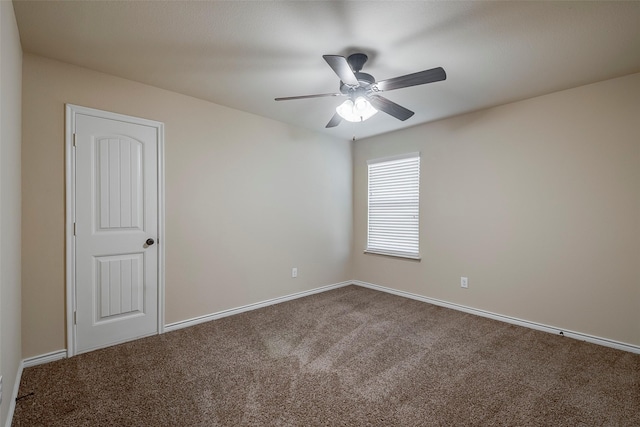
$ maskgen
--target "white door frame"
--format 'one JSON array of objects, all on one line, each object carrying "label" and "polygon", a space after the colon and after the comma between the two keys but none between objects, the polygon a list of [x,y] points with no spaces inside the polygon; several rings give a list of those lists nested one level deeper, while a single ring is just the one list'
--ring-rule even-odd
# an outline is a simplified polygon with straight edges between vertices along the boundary
[{"label": "white door frame", "polygon": [[153,127],[157,129],[158,153],[157,165],[158,175],[158,235],[157,239],[158,249],[158,320],[158,334],[162,334],[164,330],[164,300],[165,276],[164,272],[165,250],[166,243],[164,222],[165,214],[164,191],[164,124],[160,122],[119,114],[70,104],[66,104],[65,155],[65,167],[66,203],[65,209],[66,267],[66,328],[67,358],[75,355],[77,346],[74,314],[76,310],[75,239],[74,231],[75,217],[75,169],[76,165],[74,138],[76,114],[81,114]]}]

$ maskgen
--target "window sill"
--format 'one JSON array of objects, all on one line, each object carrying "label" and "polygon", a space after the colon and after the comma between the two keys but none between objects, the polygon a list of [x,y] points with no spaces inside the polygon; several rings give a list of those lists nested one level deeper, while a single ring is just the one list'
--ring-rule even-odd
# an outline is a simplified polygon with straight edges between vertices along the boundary
[{"label": "window sill", "polygon": [[384,256],[396,258],[400,258],[408,260],[420,262],[422,260],[421,259],[420,255],[416,255],[404,254],[389,252],[370,250],[364,250],[364,254],[368,254]]}]

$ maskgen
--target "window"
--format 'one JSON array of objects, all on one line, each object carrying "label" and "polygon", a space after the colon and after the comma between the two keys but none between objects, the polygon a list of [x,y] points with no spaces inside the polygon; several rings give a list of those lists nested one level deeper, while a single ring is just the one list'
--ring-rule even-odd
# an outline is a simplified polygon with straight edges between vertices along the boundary
[{"label": "window", "polygon": [[413,153],[395,157],[368,161],[368,232],[366,252],[416,259],[420,259],[419,252],[419,188],[420,160],[419,153]]}]

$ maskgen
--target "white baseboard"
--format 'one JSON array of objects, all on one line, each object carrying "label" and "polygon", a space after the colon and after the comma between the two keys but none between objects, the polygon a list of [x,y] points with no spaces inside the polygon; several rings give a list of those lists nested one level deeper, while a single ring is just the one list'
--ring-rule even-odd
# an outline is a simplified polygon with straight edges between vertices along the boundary
[{"label": "white baseboard", "polygon": [[218,312],[168,324],[164,326],[164,332],[168,332],[196,325],[202,323],[233,315],[292,300],[342,287],[353,284],[352,280],[324,286],[317,288],[267,300],[239,307]]},{"label": "white baseboard", "polygon": [[5,427],[11,427],[16,404],[16,400],[18,396],[19,388],[22,374],[24,366],[24,362],[21,362],[17,372],[13,390],[12,392],[10,404],[6,420]]},{"label": "white baseboard", "polygon": [[630,344],[604,338],[582,333],[559,328],[513,317],[494,313],[461,305],[419,295],[382,286],[370,283],[355,280],[351,282],[355,285],[396,295],[464,312],[512,324],[559,335],[625,351],[640,354],[640,346]]},{"label": "white baseboard", "polygon": [[23,362],[24,367],[26,368],[38,365],[55,361],[63,359],[67,357],[67,350],[60,350],[52,352],[24,359]]}]

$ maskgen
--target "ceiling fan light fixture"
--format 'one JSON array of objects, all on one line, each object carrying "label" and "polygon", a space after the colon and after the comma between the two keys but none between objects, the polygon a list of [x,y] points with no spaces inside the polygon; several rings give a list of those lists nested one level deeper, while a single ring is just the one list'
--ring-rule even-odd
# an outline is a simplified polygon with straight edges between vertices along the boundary
[{"label": "ceiling fan light fixture", "polygon": [[350,98],[336,108],[336,112],[344,119],[351,122],[359,122],[367,120],[378,112],[365,97],[357,97],[353,102]]}]

